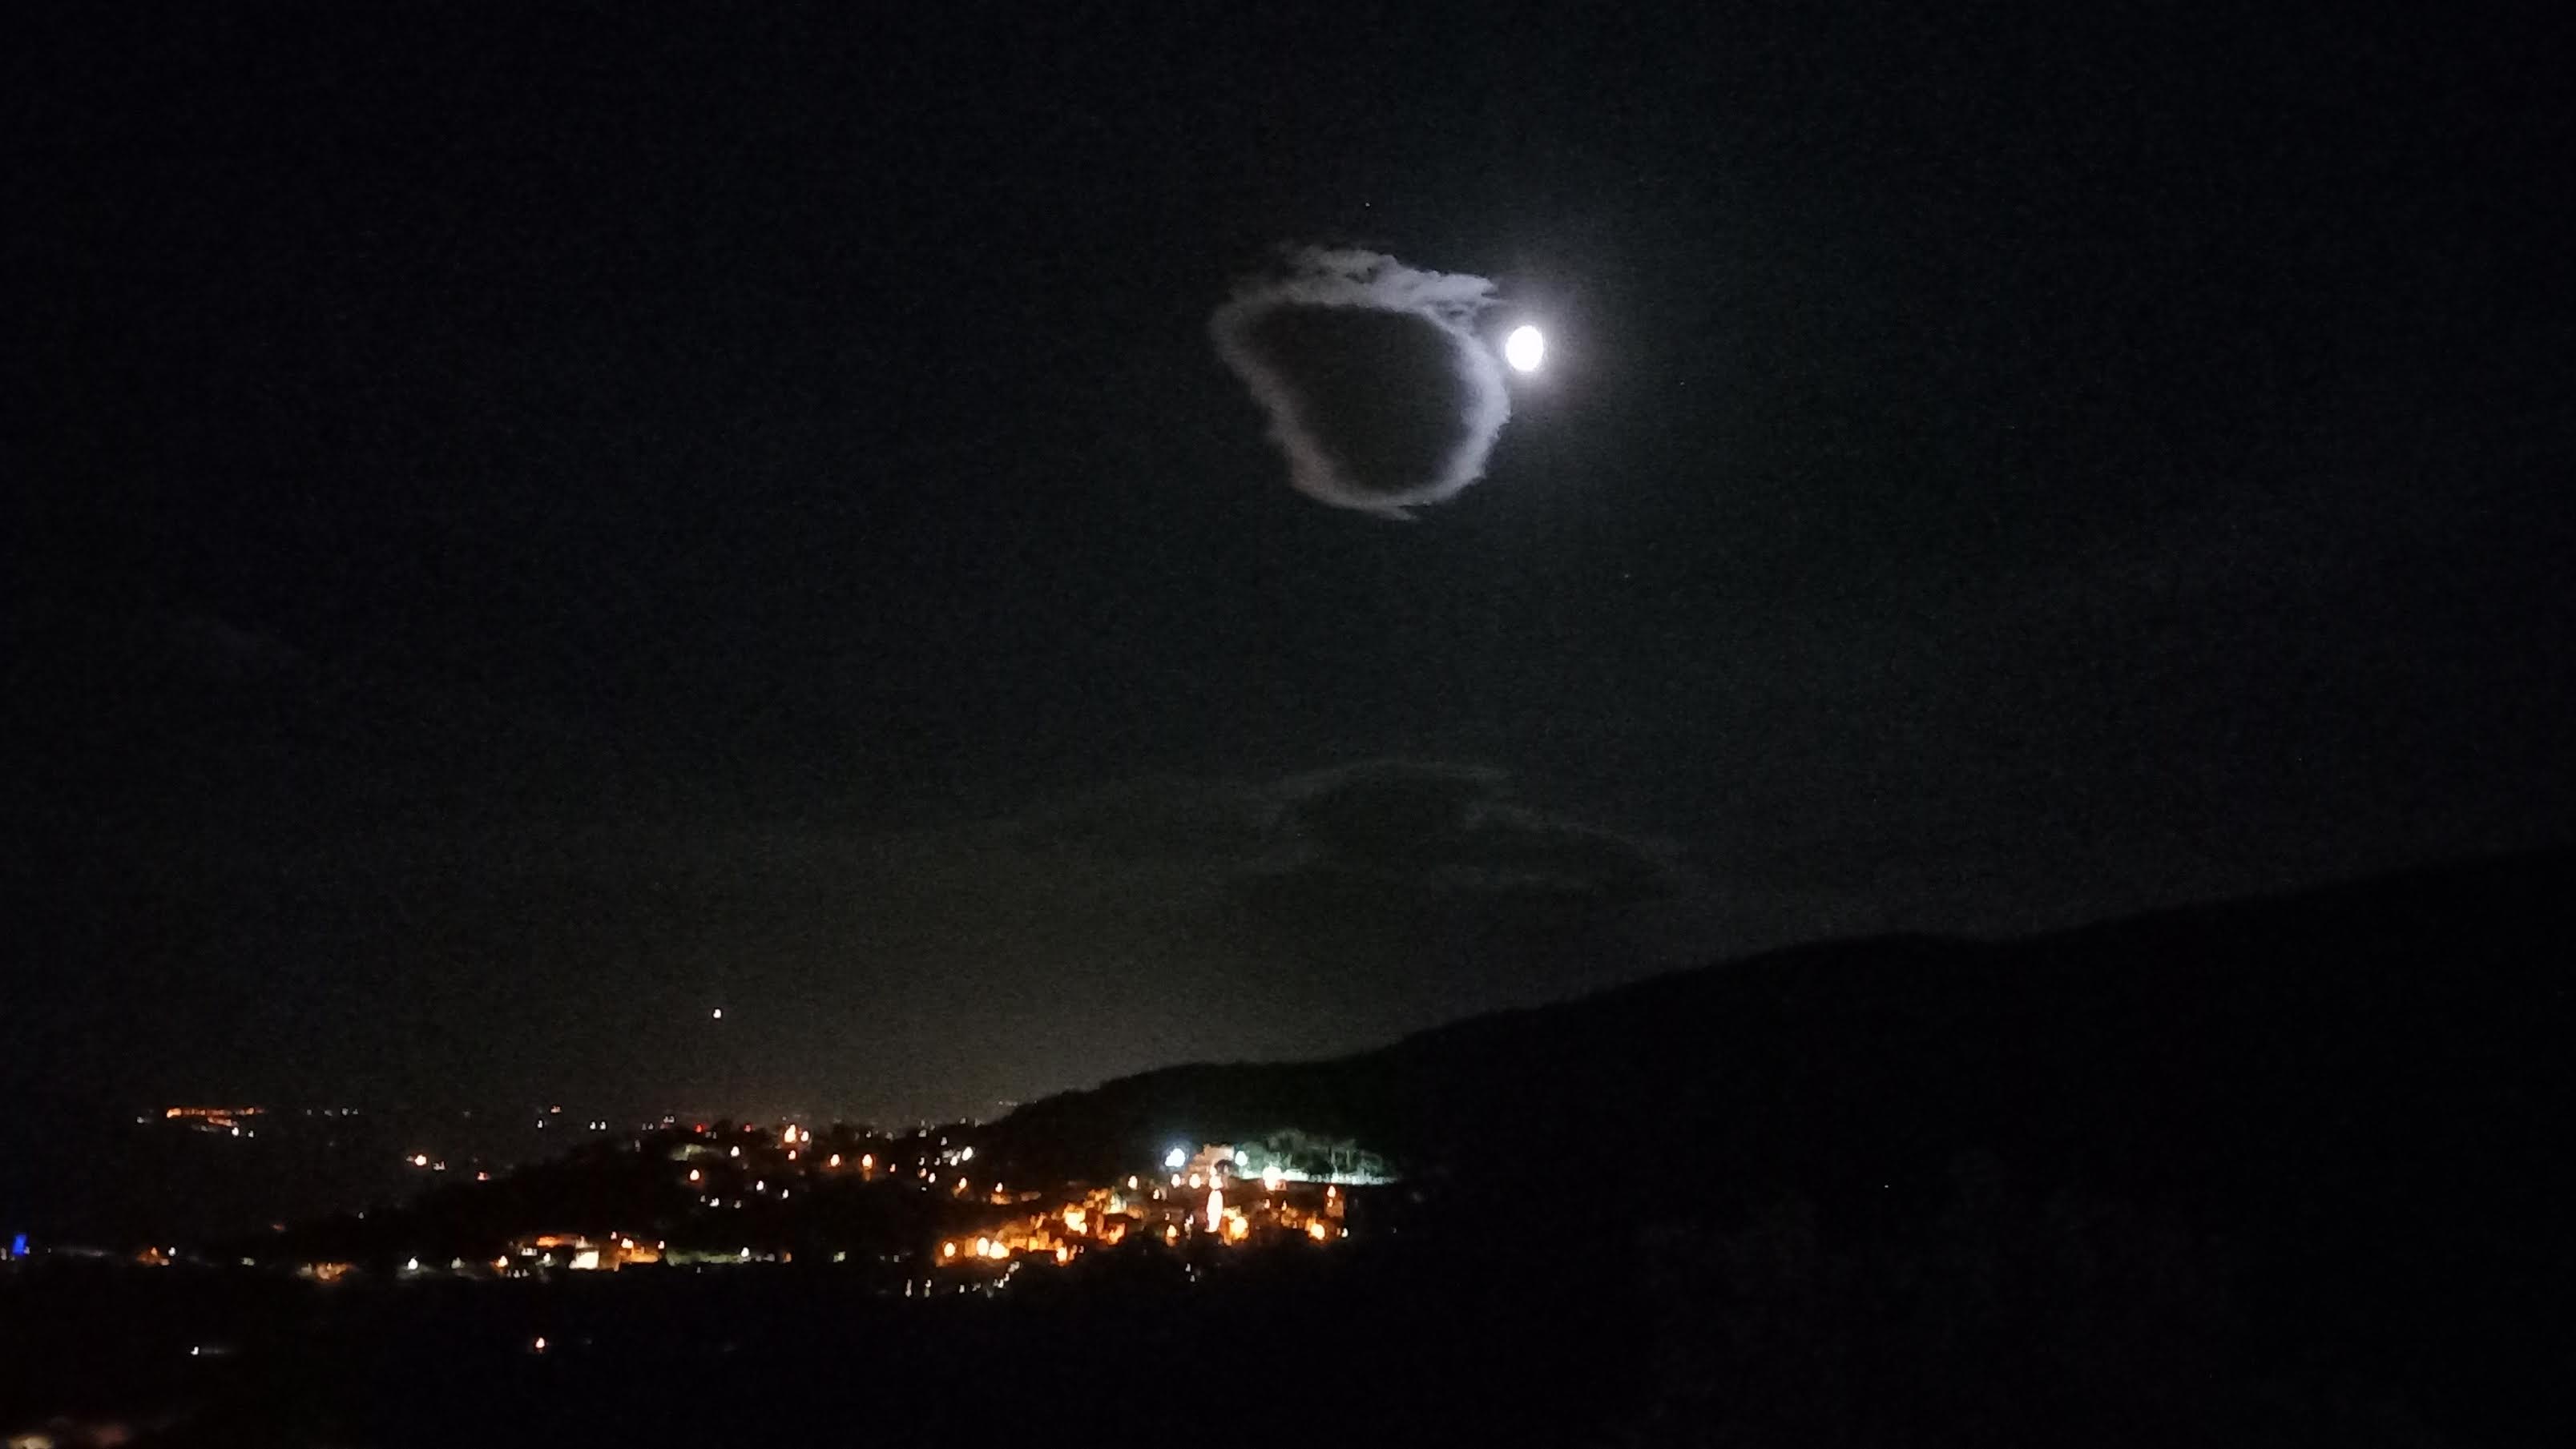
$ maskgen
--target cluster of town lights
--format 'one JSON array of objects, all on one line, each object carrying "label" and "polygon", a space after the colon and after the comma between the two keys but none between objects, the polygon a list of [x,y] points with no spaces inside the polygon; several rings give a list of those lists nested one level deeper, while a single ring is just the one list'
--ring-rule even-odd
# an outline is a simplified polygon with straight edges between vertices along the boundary
[{"label": "cluster of town lights", "polygon": [[[995,1264],[991,1273],[968,1272],[954,1281],[959,1292],[999,1289],[1025,1262],[1068,1264],[1083,1253],[1138,1238],[1176,1246],[1186,1237],[1229,1246],[1288,1239],[1328,1245],[1345,1237],[1348,1196],[1337,1183],[1388,1182],[1381,1161],[1347,1144],[1332,1148],[1329,1174],[1299,1145],[1284,1154],[1268,1143],[1244,1150],[1213,1144],[1193,1150],[1177,1146],[1160,1155],[1171,1187],[1136,1172],[1098,1185],[1069,1185],[1065,1198],[1024,1187],[1015,1197],[1004,1182],[979,1183],[954,1167],[978,1155],[976,1148],[942,1138],[935,1149],[923,1142],[918,1184],[909,1170],[890,1180],[926,1190],[947,1184],[954,1201],[942,1207],[961,1229],[980,1216],[974,1234],[936,1242],[932,1263],[962,1270],[968,1262]],[[490,1265],[495,1276],[522,1277],[560,1271],[612,1271],[650,1262],[684,1266],[793,1260],[784,1248],[682,1246],[614,1234],[590,1239],[575,1233],[550,1233],[514,1240]],[[788,1200],[797,1174],[840,1170],[844,1154],[786,1169],[774,1195],[765,1172],[743,1185],[734,1174],[778,1163],[753,1127],[741,1146],[713,1140],[702,1126],[669,1150],[700,1206],[739,1209],[748,1205],[727,1191]],[[799,1157],[788,1143],[810,1146],[816,1139],[809,1130],[788,1124],[771,1140],[792,1163]],[[459,1259],[439,1269],[396,1256],[405,1278],[440,1272],[480,1272]],[[316,1261],[297,1270],[321,1282],[337,1281],[356,1265]],[[447,1167],[424,1152],[404,1158],[411,1167]],[[873,1174],[879,1165],[871,1154],[857,1156],[857,1165]],[[990,1209],[972,1205],[985,1196],[972,1189],[988,1184]],[[884,1164],[891,1174],[905,1159]],[[981,1153],[989,1169],[996,1153]]]}]

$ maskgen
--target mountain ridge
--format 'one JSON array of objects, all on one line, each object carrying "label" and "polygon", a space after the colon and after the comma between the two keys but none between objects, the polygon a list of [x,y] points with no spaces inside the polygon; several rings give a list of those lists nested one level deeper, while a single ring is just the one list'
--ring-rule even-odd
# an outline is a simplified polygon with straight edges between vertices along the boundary
[{"label": "mountain ridge", "polygon": [[[1608,1092],[1604,1107],[1634,1115],[1656,1112],[1657,1087],[1696,1124],[1730,1091],[1867,1117],[1874,1065],[1938,1090],[1983,1055],[2017,1064],[2035,1082],[2077,1078],[2104,1089],[2102,1062],[2123,1063],[2171,1094],[2175,1109],[2214,1110],[2230,1089],[2260,1105],[2315,1091],[2259,1071],[2259,1034],[2350,1087],[2360,1067],[2397,1047],[2391,1030],[2408,1021],[2428,1031],[2416,1065],[2458,1068],[2480,1053],[2479,1031],[2503,1049],[2576,1012],[2576,984],[2546,978],[2521,943],[2576,931],[2576,848],[2559,847],[2462,861],[2260,897],[2190,904],[2102,923],[2003,940],[1913,934],[1809,943],[1632,982],[1571,1001],[1477,1016],[1344,1057],[1307,1063],[1183,1063],[1028,1104],[989,1128],[1002,1155],[1044,1173],[1089,1150],[1132,1164],[1168,1140],[1219,1140],[1289,1126],[1359,1137],[1423,1168],[1459,1172],[1468,1155],[1520,1130],[1563,1139],[1531,1090]],[[1841,1091],[1774,1049],[1780,1032],[1804,1033],[1850,1072]],[[2156,1116],[2135,1090],[2118,1095],[2129,1108]],[[1712,1034],[1701,1052],[1685,1039],[1694,1031]],[[2530,1052],[2500,1054],[2538,1071]]]}]

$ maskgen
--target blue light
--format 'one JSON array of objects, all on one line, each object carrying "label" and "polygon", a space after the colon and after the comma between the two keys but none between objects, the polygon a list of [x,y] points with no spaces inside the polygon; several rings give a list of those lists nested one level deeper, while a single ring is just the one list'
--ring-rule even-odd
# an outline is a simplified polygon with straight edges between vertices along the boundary
[{"label": "blue light", "polygon": [[15,1235],[12,1240],[11,1247],[11,1257],[22,1258],[29,1256],[29,1240],[26,1234],[22,1232]]}]

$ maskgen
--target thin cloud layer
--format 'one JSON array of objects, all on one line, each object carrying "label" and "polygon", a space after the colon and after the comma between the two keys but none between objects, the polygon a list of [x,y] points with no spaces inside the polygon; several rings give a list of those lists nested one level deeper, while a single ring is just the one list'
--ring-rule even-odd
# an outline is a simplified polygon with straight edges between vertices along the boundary
[{"label": "thin cloud layer", "polygon": [[1388,255],[1356,249],[1297,248],[1286,253],[1277,272],[1243,281],[1210,320],[1216,351],[1269,416],[1269,435],[1290,461],[1290,484],[1323,504],[1403,518],[1408,508],[1445,501],[1478,479],[1511,409],[1501,366],[1473,327],[1494,289],[1485,277],[1417,270]]},{"label": "thin cloud layer", "polygon": [[1677,891],[1683,881],[1668,847],[1515,801],[1505,772],[1480,766],[1428,760],[1381,759],[1254,783],[1175,778],[1135,782],[1057,801],[1009,824],[1009,838],[1018,848],[1068,852],[1132,862],[1167,861],[1216,880],[1239,884],[1326,881],[1412,895],[1526,894],[1618,902],[1656,899]]}]

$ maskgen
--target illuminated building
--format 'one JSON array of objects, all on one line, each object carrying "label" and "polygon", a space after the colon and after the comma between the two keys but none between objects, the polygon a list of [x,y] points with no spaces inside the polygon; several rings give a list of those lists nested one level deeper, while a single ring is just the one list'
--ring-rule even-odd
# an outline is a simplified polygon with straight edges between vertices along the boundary
[{"label": "illuminated building", "polygon": [[629,1235],[609,1235],[596,1241],[583,1234],[547,1233],[516,1240],[510,1245],[523,1270],[616,1271],[627,1266],[662,1262],[665,1256],[659,1243],[644,1243]]},{"label": "illuminated building", "polygon": [[1313,1182],[1360,1186],[1389,1184],[1397,1180],[1382,1157],[1345,1139],[1316,1138],[1297,1131],[1281,1131],[1255,1144],[1203,1144],[1194,1155],[1181,1156],[1179,1149],[1165,1155],[1167,1165],[1215,1180],[1224,1177],[1264,1179],[1264,1185]]},{"label": "illuminated building", "polygon": [[265,1115],[265,1108],[256,1106],[209,1107],[204,1106],[174,1106],[164,1110],[163,1121],[203,1132],[240,1136],[245,1123]]}]

